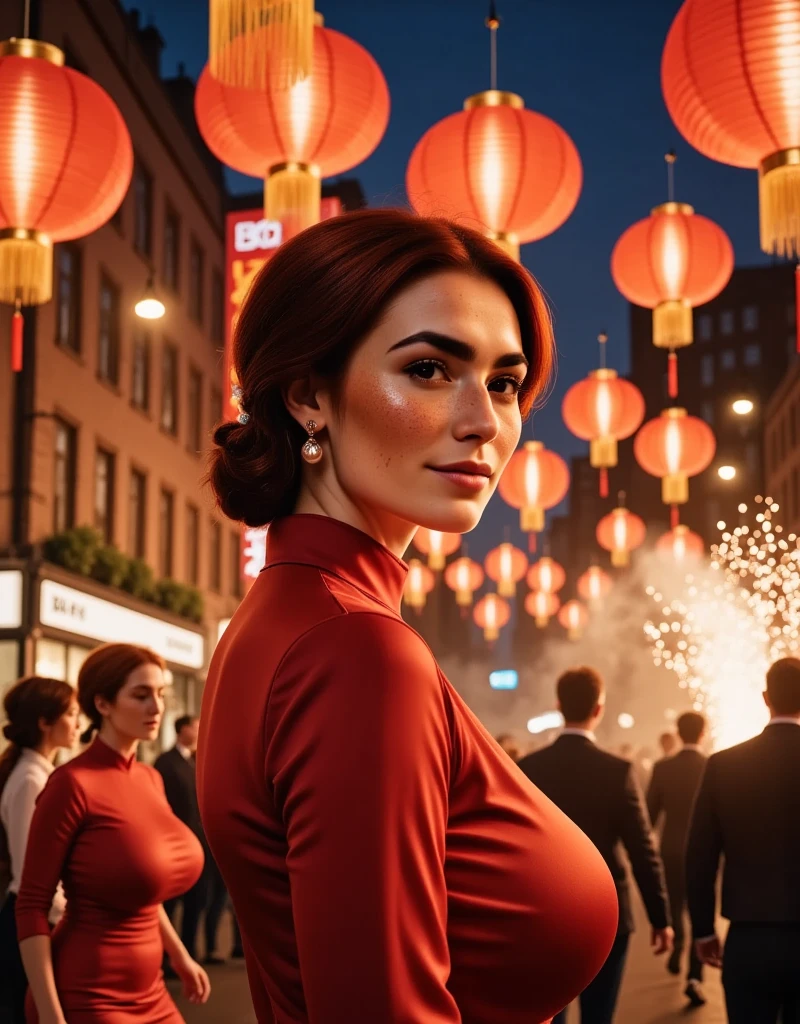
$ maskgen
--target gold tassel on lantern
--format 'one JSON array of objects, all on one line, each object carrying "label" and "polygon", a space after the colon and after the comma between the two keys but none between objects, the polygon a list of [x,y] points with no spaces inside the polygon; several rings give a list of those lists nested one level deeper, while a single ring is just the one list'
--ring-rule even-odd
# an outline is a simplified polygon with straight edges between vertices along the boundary
[{"label": "gold tassel on lantern", "polygon": [[656,306],[653,312],[653,344],[659,348],[675,349],[690,345],[693,340],[692,308],[688,301],[682,299],[665,301]]},{"label": "gold tassel on lantern", "polygon": [[320,169],[314,165],[295,162],[288,162],[271,167],[265,182],[265,214],[267,219],[280,222],[283,226],[283,239],[289,239],[306,228],[318,223],[320,218],[321,188]]},{"label": "gold tassel on lantern", "polygon": [[49,237],[38,232],[20,228],[8,228],[0,230],[0,302],[10,304],[19,303],[24,306],[44,304],[52,299],[53,251]]},{"label": "gold tassel on lantern", "polygon": [[226,85],[261,90],[266,89],[269,62],[277,58],[281,62],[277,83],[281,88],[288,88],[307,77],[312,70],[314,10],[313,0],[210,0],[209,63],[211,76]]},{"label": "gold tassel on lantern", "polygon": [[761,248],[766,252],[794,258],[800,254],[800,148],[795,147],[777,152],[766,158],[759,167],[760,229]]}]

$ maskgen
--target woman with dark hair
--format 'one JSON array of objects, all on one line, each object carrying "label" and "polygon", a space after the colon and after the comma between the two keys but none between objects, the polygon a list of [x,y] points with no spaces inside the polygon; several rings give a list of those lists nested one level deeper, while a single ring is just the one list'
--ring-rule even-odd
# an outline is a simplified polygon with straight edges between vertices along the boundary
[{"label": "woman with dark hair", "polygon": [[419,526],[459,534],[474,528],[520,438],[522,422],[545,389],[553,368],[554,344],[546,305],[532,277],[488,239],[466,228],[393,210],[371,210],[325,221],[284,244],[256,278],[238,319],[233,356],[242,415],[217,429],[210,478],[222,512],[253,527],[269,525],[266,567],[236,613],[215,652],[204,693],[197,784],[207,837],[231,894],[244,940],[251,990],[259,1021],[535,1024],[551,1020],[598,972],[614,940],[617,914],[614,886],[603,860],[586,837],[524,778],[443,676],[425,642],[399,615],[407,568],[401,557]]},{"label": "woman with dark hair", "polygon": [[[7,693],[4,699],[6,722],[2,732],[9,744],[0,758],[0,873],[8,879],[7,894],[0,913],[0,976],[4,979],[0,991],[0,1020],[9,1024],[24,1024],[24,1007],[27,980],[20,955],[15,920],[15,909],[32,817],[37,799],[54,768],[53,757],[59,749],[72,749],[77,738],[79,709],[74,689],[67,682],[34,676],[20,680]],[[55,924],[64,912],[64,894],[59,886],[47,917],[50,924]]]},{"label": "woman with dark hair", "polygon": [[[82,738],[87,742],[98,732],[88,749],[53,773],[39,799],[31,825],[29,845],[16,906],[16,917],[21,953],[30,986],[27,1006],[28,1024],[178,1024],[183,1020],[164,985],[161,957],[165,951],[191,1002],[206,1002],[210,989],[206,973],[189,955],[171,925],[161,903],[193,886],[202,871],[203,855],[199,841],[169,808],[160,774],[136,759],[138,743],[157,736],[164,712],[164,660],[149,649],[127,644],[111,644],[96,649],[84,662],[78,678],[78,703],[90,723]],[[60,877],[68,899],[65,914],[51,937],[45,914]]]}]

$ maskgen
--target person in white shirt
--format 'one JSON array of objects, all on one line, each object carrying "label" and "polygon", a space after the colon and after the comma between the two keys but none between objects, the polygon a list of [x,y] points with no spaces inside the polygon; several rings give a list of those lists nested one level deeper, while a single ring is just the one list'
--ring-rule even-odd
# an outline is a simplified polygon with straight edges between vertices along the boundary
[{"label": "person in white shirt", "polygon": [[[15,919],[15,904],[23,869],[30,825],[37,799],[54,768],[53,759],[59,748],[72,749],[79,731],[79,708],[73,687],[64,681],[34,676],[19,681],[7,693],[4,700],[6,722],[3,732],[8,744],[0,759],[0,892],[7,887],[0,912],[0,977],[4,980],[0,990],[0,1020],[8,1024],[25,1024],[24,1004],[27,982],[19,951]],[[60,886],[51,911],[51,923],[55,924],[63,912],[66,903]]]}]

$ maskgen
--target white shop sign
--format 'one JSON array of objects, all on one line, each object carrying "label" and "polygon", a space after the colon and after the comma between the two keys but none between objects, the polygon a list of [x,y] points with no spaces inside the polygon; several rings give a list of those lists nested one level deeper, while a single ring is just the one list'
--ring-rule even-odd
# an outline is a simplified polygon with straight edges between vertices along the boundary
[{"label": "white shop sign", "polygon": [[79,591],[50,580],[44,580],[41,585],[40,610],[39,616],[41,624],[102,642],[120,642],[148,646],[170,662],[198,670],[204,666],[204,639],[199,634]]},{"label": "white shop sign", "polygon": [[23,574],[18,570],[5,570],[0,572],[0,629],[15,629],[20,627],[22,623],[22,608]]}]

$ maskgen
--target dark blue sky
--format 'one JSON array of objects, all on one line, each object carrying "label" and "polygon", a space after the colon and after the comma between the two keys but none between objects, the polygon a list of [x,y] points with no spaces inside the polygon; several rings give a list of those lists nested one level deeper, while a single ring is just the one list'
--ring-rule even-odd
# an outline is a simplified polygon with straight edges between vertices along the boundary
[{"label": "dark blue sky", "polygon": [[[683,141],[669,119],[660,91],[660,56],[668,29],[681,0],[499,0],[499,87],[521,94],[527,106],[555,119],[574,139],[584,166],[584,186],[576,211],[563,227],[543,241],[522,247],[523,262],[536,275],[552,303],[560,355],[558,383],[548,406],[535,417],[536,436],[566,456],[585,448],[565,430],[560,415],[560,399],[567,387],[596,365],[598,329],[609,330],[609,364],[625,372],[628,358],[627,305],[610,280],[609,261],[612,248],[622,231],[666,198],[665,151],[677,149],[676,197],[720,223],[732,239],[738,265],[759,262],[756,173],[718,165],[700,156]],[[317,0],[327,25],[353,37],[370,51],[384,70],[393,107],[387,133],[374,155],[353,172],[361,179],[370,205],[403,204],[405,167],[414,145],[432,123],[461,108],[464,98],[489,86],[489,40],[484,24],[488,0]],[[157,25],[165,39],[164,74],[172,74],[180,61],[196,79],[207,57],[207,4],[202,0],[166,0],[132,3]],[[517,518],[496,499],[481,532]],[[236,176],[235,187],[260,187],[260,183]]]}]

